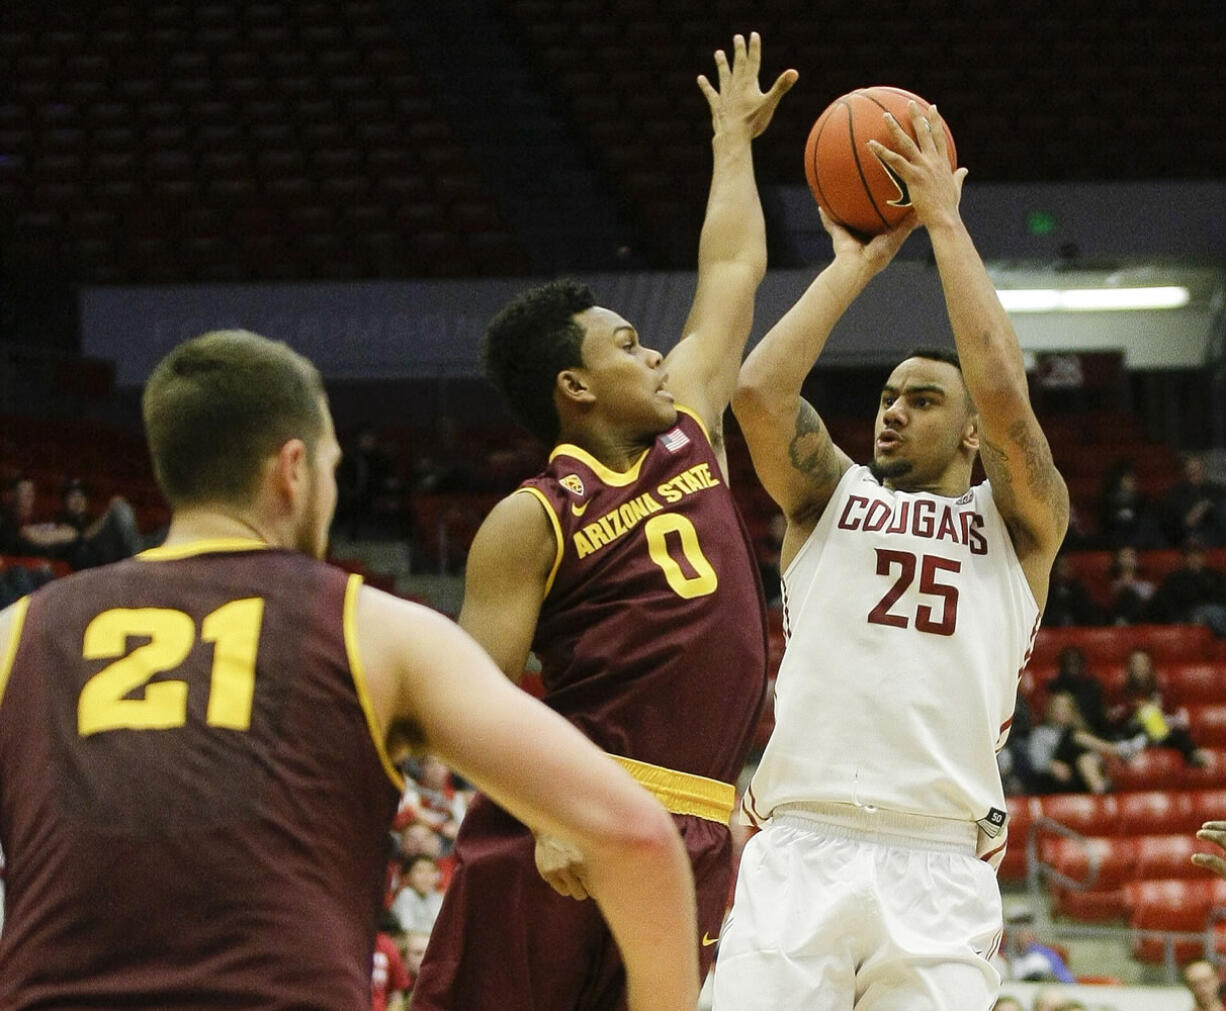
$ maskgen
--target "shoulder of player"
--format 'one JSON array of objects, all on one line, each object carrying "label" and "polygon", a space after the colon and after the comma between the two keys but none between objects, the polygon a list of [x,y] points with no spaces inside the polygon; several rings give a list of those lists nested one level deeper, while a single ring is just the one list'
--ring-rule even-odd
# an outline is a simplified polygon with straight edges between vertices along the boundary
[{"label": "shoulder of player", "polygon": [[469,569],[482,576],[492,569],[515,573],[548,572],[553,565],[560,536],[557,516],[553,506],[542,492],[532,486],[526,486],[501,499],[493,508],[479,527],[469,552]]}]

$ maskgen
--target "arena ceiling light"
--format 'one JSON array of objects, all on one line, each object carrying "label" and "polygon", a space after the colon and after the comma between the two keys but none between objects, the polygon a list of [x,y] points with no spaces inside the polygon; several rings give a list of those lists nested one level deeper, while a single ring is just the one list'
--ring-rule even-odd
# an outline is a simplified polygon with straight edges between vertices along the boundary
[{"label": "arena ceiling light", "polygon": [[1090,311],[1150,310],[1181,308],[1190,302],[1190,289],[1181,285],[1163,285],[1159,286],[1084,288],[1010,288],[996,290],[1006,312],[1019,313]]}]

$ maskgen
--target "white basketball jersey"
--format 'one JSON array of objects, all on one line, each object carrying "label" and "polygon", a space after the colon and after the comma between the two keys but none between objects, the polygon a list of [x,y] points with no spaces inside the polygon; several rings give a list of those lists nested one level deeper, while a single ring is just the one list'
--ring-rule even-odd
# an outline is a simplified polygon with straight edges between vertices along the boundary
[{"label": "white basketball jersey", "polygon": [[816,527],[783,574],[785,650],[776,685],[776,725],[744,801],[745,817],[761,826],[780,805],[820,802],[852,804],[932,817],[977,821],[1006,808],[996,758],[1012,720],[1018,678],[1031,649],[1040,613],[988,484],[978,484],[959,499],[885,489],[865,466],[853,466],[843,477]]}]

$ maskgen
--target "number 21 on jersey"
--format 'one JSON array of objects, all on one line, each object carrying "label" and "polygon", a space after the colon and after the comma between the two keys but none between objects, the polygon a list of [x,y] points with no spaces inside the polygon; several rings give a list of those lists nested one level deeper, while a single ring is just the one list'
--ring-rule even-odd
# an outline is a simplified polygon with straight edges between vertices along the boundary
[{"label": "number 21 on jersey", "polygon": [[[114,608],[98,614],[85,629],[82,652],[84,660],[115,659],[86,682],[77,701],[78,732],[82,737],[114,729],[167,729],[186,724],[189,682],[171,677],[152,681],[156,675],[173,671],[185,662],[197,640],[195,621],[185,612],[163,608]],[[254,597],[230,601],[208,614],[201,623],[199,639],[214,645],[206,717],[209,726],[242,731],[249,729],[254,694],[256,659],[264,607],[264,598]],[[135,637],[149,640],[132,649],[128,642]],[[142,697],[131,698],[130,694],[142,688]]]}]

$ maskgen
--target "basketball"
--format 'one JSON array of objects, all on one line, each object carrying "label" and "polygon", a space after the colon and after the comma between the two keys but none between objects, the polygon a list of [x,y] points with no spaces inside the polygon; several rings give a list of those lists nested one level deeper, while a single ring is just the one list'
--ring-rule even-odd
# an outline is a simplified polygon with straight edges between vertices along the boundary
[{"label": "basketball", "polygon": [[[883,114],[890,112],[912,139],[916,139],[907,104],[914,100],[922,113],[927,113],[929,102],[910,92],[896,87],[874,86],[849,92],[832,102],[815,121],[804,149],[806,179],[817,202],[833,220],[854,231],[866,235],[880,234],[903,218],[911,206],[905,185],[866,146],[872,138],[889,148],[894,145]],[[956,153],[952,134],[943,123],[951,169],[956,167]]]}]

